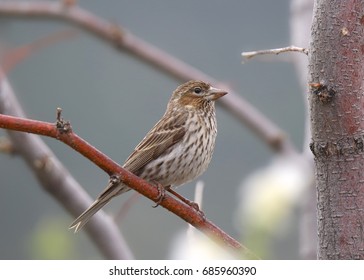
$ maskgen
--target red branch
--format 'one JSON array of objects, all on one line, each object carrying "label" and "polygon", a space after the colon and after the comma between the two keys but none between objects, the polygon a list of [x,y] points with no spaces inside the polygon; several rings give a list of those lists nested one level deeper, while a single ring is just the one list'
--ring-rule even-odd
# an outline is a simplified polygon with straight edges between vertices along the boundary
[{"label": "red branch", "polygon": [[[115,174],[119,175],[121,181],[144,196],[156,202],[158,201],[159,192],[157,188],[126,170],[118,164],[84,140],[70,130],[65,133],[58,129],[55,124],[5,115],[0,114],[0,128],[31,133],[51,137],[60,140],[84,156],[110,175]],[[229,247],[244,250],[244,254],[250,251],[215,225],[206,219],[202,218],[196,210],[166,194],[160,205],[172,212],[184,220],[198,229],[206,233],[215,240],[218,240]]]}]

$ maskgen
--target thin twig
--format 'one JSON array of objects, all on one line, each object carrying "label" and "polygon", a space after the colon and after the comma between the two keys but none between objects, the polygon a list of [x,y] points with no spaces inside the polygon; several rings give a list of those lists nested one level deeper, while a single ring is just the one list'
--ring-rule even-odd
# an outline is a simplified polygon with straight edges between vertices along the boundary
[{"label": "thin twig", "polygon": [[250,59],[256,56],[269,54],[271,55],[272,54],[277,55],[286,52],[298,52],[308,55],[308,50],[309,49],[300,47],[292,46],[287,46],[289,47],[285,47],[273,49],[260,50],[256,51],[242,52],[241,54],[244,59]]},{"label": "thin twig", "polygon": [[62,30],[43,37],[32,42],[28,44],[20,46],[5,52],[0,58],[2,69],[6,76],[19,62],[20,62],[27,58],[32,54],[52,44],[58,43],[63,40],[69,39],[76,36],[77,32],[74,30],[68,29],[70,30]]},{"label": "thin twig", "polygon": [[[194,202],[198,204],[201,211],[203,208],[203,200],[204,182],[202,181],[197,181],[196,185],[195,186]],[[187,235],[191,237],[194,233],[195,230],[190,224],[187,229]]]},{"label": "thin twig", "polygon": [[198,204],[201,210],[202,210],[203,206],[203,196],[204,186],[205,186],[203,181],[200,180],[196,182],[194,198],[194,202]]}]

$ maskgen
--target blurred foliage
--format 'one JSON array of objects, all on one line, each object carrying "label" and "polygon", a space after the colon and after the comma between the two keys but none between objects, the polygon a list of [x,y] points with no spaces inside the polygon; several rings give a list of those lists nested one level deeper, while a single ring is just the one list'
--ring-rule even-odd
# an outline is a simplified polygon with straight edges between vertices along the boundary
[{"label": "blurred foliage", "polygon": [[67,223],[64,219],[58,218],[54,216],[46,216],[41,218],[31,231],[29,237],[25,240],[28,250],[29,258],[32,259],[74,259],[79,257],[79,254],[75,251],[73,241],[69,232],[64,230],[65,226]]}]

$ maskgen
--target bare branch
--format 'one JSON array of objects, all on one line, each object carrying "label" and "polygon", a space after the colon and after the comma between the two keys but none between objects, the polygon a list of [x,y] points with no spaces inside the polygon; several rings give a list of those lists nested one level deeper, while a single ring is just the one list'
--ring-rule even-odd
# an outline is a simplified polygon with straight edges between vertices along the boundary
[{"label": "bare branch", "polygon": [[[137,37],[120,26],[110,23],[83,9],[74,5],[66,5],[60,2],[36,1],[37,2],[21,1],[15,2],[0,2],[0,16],[13,16],[55,19],[62,20],[74,24],[100,38],[112,45],[121,51],[125,51],[143,61],[153,66],[170,76],[182,82],[193,79],[198,79],[206,81],[219,86],[223,84],[210,76],[160,49]],[[229,95],[222,99],[219,103],[239,120],[253,130],[272,150],[282,153],[297,153],[289,139],[279,127],[248,102],[241,97],[242,96],[225,85],[223,87],[229,91]]]},{"label": "bare branch", "polygon": [[260,55],[272,54],[277,55],[286,52],[298,52],[308,55],[308,49],[294,46],[287,46],[289,47],[285,47],[273,49],[260,50],[256,51],[242,52],[241,54],[244,59],[250,59]]},{"label": "bare branch", "polygon": [[69,39],[76,36],[77,34],[74,30],[71,29],[67,30],[62,30],[43,37],[34,41],[30,43],[10,50],[5,52],[0,58],[2,71],[7,75],[17,64],[33,54],[34,53],[52,44],[58,43],[63,40]]},{"label": "bare branch", "polygon": [[[12,131],[8,131],[10,140],[16,151],[26,162],[33,171],[43,188],[70,212],[74,217],[91,204],[92,200],[89,196],[56,157],[44,142],[36,135]],[[87,233],[105,257],[109,259],[127,259],[134,258],[122,236],[119,230],[109,217],[104,212],[100,212],[90,223],[87,229]],[[22,117],[25,116],[14,94],[10,85],[0,71],[0,113],[9,114]]]},{"label": "bare branch", "polygon": [[[110,175],[117,174],[122,182],[151,200],[159,203],[160,195],[158,189],[144,180],[131,173],[123,168],[118,164],[74,133],[70,128],[69,122],[61,122],[69,128],[65,131],[63,126],[59,126],[58,123],[61,119],[58,109],[58,119],[56,124],[3,115],[0,115],[0,127],[7,129],[37,134],[54,138],[63,142],[87,158]],[[198,211],[166,194],[164,198],[159,204],[192,225],[212,238],[219,241],[229,247],[242,250],[244,254],[249,254],[255,256],[250,251],[230,236],[215,225],[200,215]]]}]

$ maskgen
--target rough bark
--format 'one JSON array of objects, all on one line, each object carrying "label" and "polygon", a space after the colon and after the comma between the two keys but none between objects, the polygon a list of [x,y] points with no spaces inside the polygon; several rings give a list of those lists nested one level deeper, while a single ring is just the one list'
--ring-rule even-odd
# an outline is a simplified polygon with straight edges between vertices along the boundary
[{"label": "rough bark", "polygon": [[356,0],[341,1],[337,0],[316,0],[314,10],[314,18],[312,28],[309,61],[309,75],[310,91],[309,96],[312,138],[310,147],[315,157],[316,170],[318,209],[318,259],[364,259],[364,234],[363,230],[364,214],[364,108],[363,88],[364,68],[364,1]]}]

